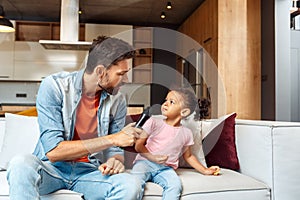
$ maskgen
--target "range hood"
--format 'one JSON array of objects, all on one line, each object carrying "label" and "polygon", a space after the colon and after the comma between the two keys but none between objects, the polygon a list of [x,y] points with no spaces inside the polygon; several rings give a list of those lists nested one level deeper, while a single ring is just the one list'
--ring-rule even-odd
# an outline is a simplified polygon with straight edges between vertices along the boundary
[{"label": "range hood", "polygon": [[90,46],[91,46],[92,42],[78,41],[79,35],[79,0],[62,0],[61,3],[61,14],[60,35],[60,40],[39,40],[39,42],[45,49],[66,50],[89,50]]}]

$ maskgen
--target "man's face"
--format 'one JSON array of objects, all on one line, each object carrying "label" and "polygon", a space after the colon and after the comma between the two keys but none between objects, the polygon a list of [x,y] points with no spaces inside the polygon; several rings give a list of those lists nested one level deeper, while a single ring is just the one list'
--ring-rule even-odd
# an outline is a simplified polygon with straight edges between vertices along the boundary
[{"label": "man's face", "polygon": [[103,78],[99,80],[98,84],[105,90],[109,93],[114,95],[117,94],[120,88],[123,84],[128,82],[127,72],[131,69],[130,68],[129,63],[130,59],[126,59],[119,62],[116,65],[112,65],[109,69],[105,69],[105,72]]}]

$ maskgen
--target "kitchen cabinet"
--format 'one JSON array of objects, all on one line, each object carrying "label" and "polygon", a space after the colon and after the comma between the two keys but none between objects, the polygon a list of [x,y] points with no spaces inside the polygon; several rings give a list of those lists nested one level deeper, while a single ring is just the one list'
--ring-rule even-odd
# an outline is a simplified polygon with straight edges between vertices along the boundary
[{"label": "kitchen cabinet", "polygon": [[[37,22],[26,22],[12,21],[15,25],[16,29],[16,33],[0,33],[0,80],[33,81],[40,81],[45,77],[53,73],[61,71],[73,71],[81,68],[88,51],[54,50],[45,50],[38,42],[39,39],[59,39],[59,23]],[[84,39],[84,31],[80,25],[80,37]]]},{"label": "kitchen cabinet", "polygon": [[14,73],[13,80],[34,81],[40,81],[45,77],[51,74],[61,71],[72,71],[77,70],[81,68],[87,54],[87,51],[57,50],[46,50],[37,42],[20,41],[16,41],[14,49]]},{"label": "kitchen cabinet", "polygon": [[[0,53],[1,65],[0,80],[36,81],[40,81],[45,77],[51,74],[61,71],[72,71],[80,69],[83,67],[88,51],[58,50],[45,50],[38,42],[39,39],[59,40],[59,32],[60,30],[59,23],[43,22],[16,22],[16,41],[15,38],[15,34],[12,33],[8,36],[0,35]],[[81,24],[79,32],[79,40],[84,41],[91,41],[99,35],[106,35],[120,38],[132,44],[132,26],[126,25],[115,25]]]},{"label": "kitchen cabinet", "polygon": [[[43,22],[26,22],[16,21],[16,40],[13,33],[7,38],[2,37],[0,49],[0,57],[2,61],[0,68],[0,79],[10,80],[33,81],[39,81],[50,74],[60,71],[73,71],[82,68],[88,51],[56,50],[45,50],[38,42],[39,39],[59,40],[59,23]],[[137,55],[129,65],[132,65],[132,69],[128,74],[130,83],[150,83],[152,79],[152,28],[146,27],[135,27],[127,25],[93,24],[80,25],[79,35],[81,41],[91,41],[99,35],[105,35],[119,38],[133,45],[137,52]]]},{"label": "kitchen cabinet", "polygon": [[12,80],[13,78],[13,68],[14,48],[14,33],[0,33],[0,80]]}]

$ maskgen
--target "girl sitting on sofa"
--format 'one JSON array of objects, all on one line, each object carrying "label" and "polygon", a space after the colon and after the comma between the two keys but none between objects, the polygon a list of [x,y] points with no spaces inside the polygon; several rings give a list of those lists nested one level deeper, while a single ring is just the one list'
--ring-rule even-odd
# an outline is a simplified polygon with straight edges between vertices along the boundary
[{"label": "girl sitting on sofa", "polygon": [[172,200],[179,199],[182,191],[182,187],[181,182],[175,171],[178,167],[179,159],[181,154],[188,164],[204,175],[217,175],[220,169],[219,166],[212,166],[208,168],[204,167],[191,152],[190,146],[194,144],[193,139],[193,135],[190,129],[183,127],[180,123],[182,118],[189,116],[195,109],[198,105],[197,99],[191,90],[183,88],[170,90],[165,101],[162,105],[161,108],[162,115],[166,117],[164,119],[160,119],[152,117],[147,120],[143,127],[143,135],[136,141],[135,148],[138,153],[136,157],[134,163],[131,173],[140,179],[142,186],[142,192],[144,192],[144,186],[148,180],[160,185],[163,189],[163,199],[167,199]]}]

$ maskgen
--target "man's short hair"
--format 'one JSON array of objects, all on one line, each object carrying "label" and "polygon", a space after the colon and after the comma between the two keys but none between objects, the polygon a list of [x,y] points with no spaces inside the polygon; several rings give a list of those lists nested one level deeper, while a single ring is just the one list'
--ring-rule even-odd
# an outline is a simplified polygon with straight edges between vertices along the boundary
[{"label": "man's short hair", "polygon": [[128,43],[120,39],[111,37],[103,36],[98,36],[97,39],[94,39],[92,45],[89,50],[89,53],[86,67],[85,71],[88,73],[92,73],[95,67],[99,65],[103,65],[105,68],[109,68],[112,65],[114,65],[123,60],[133,58],[135,54],[135,51],[133,47]]}]

